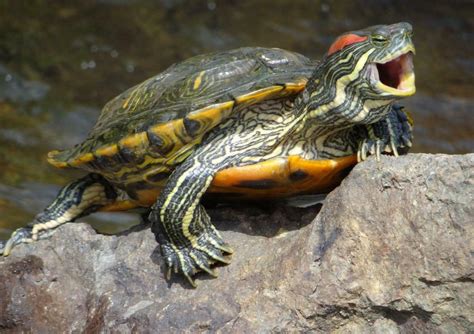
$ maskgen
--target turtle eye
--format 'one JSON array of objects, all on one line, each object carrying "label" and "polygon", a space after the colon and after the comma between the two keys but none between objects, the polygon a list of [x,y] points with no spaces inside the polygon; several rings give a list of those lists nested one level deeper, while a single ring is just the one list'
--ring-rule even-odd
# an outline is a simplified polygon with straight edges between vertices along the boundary
[{"label": "turtle eye", "polygon": [[389,39],[385,36],[378,34],[371,36],[371,39],[374,45],[379,46],[383,46],[387,44],[388,40]]}]

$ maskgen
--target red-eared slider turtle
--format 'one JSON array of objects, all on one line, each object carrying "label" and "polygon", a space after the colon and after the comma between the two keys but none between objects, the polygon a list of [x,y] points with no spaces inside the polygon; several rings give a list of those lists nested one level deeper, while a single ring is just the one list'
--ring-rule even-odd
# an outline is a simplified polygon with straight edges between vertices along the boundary
[{"label": "red-eared slider turtle", "polygon": [[49,163],[61,168],[81,168],[91,173],[62,189],[54,202],[25,227],[17,230],[8,241],[0,244],[0,253],[7,256],[15,245],[47,237],[55,227],[95,211],[117,211],[140,207],[149,208],[149,219],[169,269],[183,274],[193,284],[192,276],[200,270],[215,275],[211,265],[216,262],[229,263],[225,255],[232,252],[211,223],[209,217],[200,202],[206,192],[223,193],[252,198],[277,197],[326,191],[338,183],[346,170],[369,154],[391,153],[397,155],[398,150],[411,146],[411,124],[405,112],[393,105],[395,101],[415,93],[413,65],[412,28],[407,22],[383,26],[376,26],[343,34],[331,46],[321,62],[314,62],[299,54],[279,49],[261,48],[245,48],[194,57],[172,66],[160,74],[128,90],[105,105],[97,123],[85,141],[71,149],[49,152]]}]

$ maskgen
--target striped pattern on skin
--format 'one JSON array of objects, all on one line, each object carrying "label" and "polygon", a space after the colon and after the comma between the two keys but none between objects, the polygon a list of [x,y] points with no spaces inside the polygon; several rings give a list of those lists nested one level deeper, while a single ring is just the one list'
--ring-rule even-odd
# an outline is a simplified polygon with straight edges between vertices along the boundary
[{"label": "striped pattern on skin", "polygon": [[90,174],[85,177],[70,184],[61,189],[54,202],[47,207],[44,211],[35,218],[32,231],[32,238],[35,240],[40,231],[54,228],[64,223],[73,221],[79,217],[98,210],[102,206],[112,203],[116,197],[116,193],[112,186],[101,176],[96,174]]},{"label": "striped pattern on skin", "polygon": [[[297,100],[297,107],[304,106],[309,118],[313,119],[315,124],[320,125],[330,128],[338,128],[351,126],[358,123],[363,123],[367,124],[375,122],[385,116],[384,112],[377,112],[380,104],[386,112],[394,98],[381,98],[372,93],[365,79],[364,72],[367,60],[374,50],[365,51],[363,46],[354,45],[354,46],[347,47],[351,49],[346,58],[342,59],[337,67],[333,70],[326,70],[322,79],[318,79],[319,85],[316,90],[312,92],[308,101],[306,101],[302,98]],[[366,103],[366,101],[378,101],[375,109],[373,103]],[[310,86],[306,90],[311,91]],[[354,59],[358,59],[357,63]]]}]

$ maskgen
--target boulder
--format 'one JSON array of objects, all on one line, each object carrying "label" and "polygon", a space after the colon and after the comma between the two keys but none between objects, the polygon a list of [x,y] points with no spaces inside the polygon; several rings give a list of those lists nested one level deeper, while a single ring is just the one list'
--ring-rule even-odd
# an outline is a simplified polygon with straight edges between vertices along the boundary
[{"label": "boulder", "polygon": [[89,333],[172,332],[282,332],[387,333],[436,332],[453,333],[474,332],[474,265],[472,256],[474,235],[474,154],[456,156],[442,155],[410,154],[399,158],[383,156],[380,162],[371,159],[357,165],[339,187],[329,194],[323,206],[300,209],[267,203],[263,206],[218,206],[209,210],[214,223],[235,251],[231,265],[218,267],[218,279],[202,274],[197,275],[198,288],[194,289],[183,279],[175,274],[168,282],[158,246],[148,226],[142,224],[117,235],[100,235],[85,223],[71,223],[60,227],[50,239],[16,247],[9,257],[0,259],[0,332],[85,332]]}]

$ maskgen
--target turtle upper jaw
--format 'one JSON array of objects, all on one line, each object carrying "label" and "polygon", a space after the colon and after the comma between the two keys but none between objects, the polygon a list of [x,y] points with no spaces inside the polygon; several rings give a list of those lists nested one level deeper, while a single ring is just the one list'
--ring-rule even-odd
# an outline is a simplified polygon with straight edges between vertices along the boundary
[{"label": "turtle upper jaw", "polygon": [[409,45],[395,54],[379,62],[374,62],[369,64],[367,70],[368,78],[372,85],[374,87],[383,95],[389,95],[399,97],[404,97],[413,95],[416,91],[415,82],[415,76],[413,68],[413,57],[415,50],[413,46]]}]

